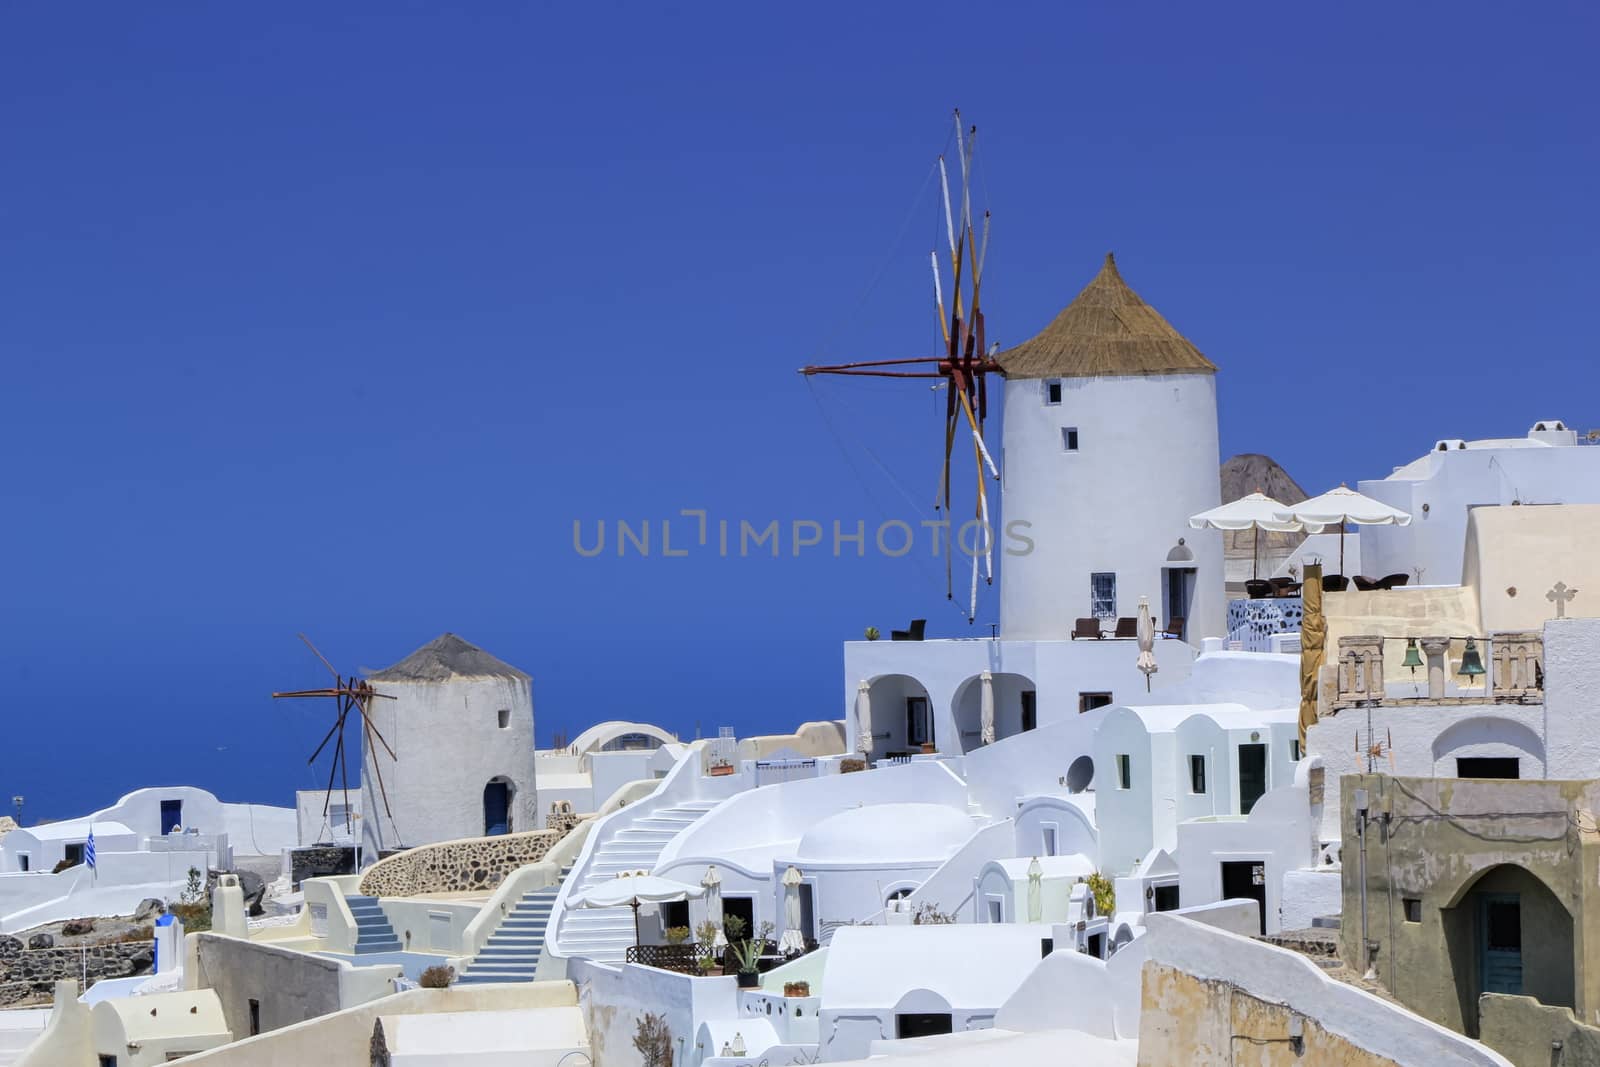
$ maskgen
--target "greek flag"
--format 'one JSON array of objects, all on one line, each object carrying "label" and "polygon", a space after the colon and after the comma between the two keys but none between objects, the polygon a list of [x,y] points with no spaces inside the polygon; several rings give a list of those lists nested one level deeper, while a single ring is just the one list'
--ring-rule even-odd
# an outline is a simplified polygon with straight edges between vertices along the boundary
[{"label": "greek flag", "polygon": [[86,842],[84,850],[84,862],[91,870],[97,872],[97,858],[95,840],[92,828]]}]

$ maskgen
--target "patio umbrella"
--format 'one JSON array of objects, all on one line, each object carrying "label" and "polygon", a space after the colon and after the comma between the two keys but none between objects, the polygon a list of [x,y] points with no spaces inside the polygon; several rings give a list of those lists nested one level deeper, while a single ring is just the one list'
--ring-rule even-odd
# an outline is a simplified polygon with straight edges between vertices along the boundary
[{"label": "patio umbrella", "polygon": [[993,681],[993,674],[985,669],[980,676],[980,718],[981,744],[986,745],[994,744],[995,739],[995,707]]},{"label": "patio umbrella", "polygon": [[1037,857],[1033,857],[1027,871],[1028,881],[1028,895],[1027,902],[1029,923],[1037,923],[1042,921],[1042,868]]},{"label": "patio umbrella", "polygon": [[869,756],[873,741],[871,717],[870,683],[864,679],[859,682],[856,700],[856,711],[859,735],[858,743],[863,756]]},{"label": "patio umbrella", "polygon": [[665,903],[702,897],[707,892],[704,888],[670,880],[639,871],[620,874],[617,878],[579,892],[568,898],[568,907],[591,908],[606,908],[629,906],[633,908],[637,945],[640,941],[638,911],[642,903]]},{"label": "patio umbrella", "polygon": [[1357,492],[1342,484],[1340,487],[1291,507],[1281,506],[1277,514],[1280,519],[1299,521],[1309,527],[1313,525],[1320,527],[1338,524],[1340,528],[1340,574],[1344,573],[1344,544],[1345,524],[1407,526],[1412,520],[1408,513]]},{"label": "patio umbrella", "polygon": [[706,907],[709,919],[716,927],[712,949],[723,949],[727,944],[723,929],[721,885],[722,881],[715,865],[710,865],[701,883],[705,891]]},{"label": "patio umbrella", "polygon": [[1286,506],[1258,491],[1239,499],[1189,517],[1190,528],[1229,531],[1253,530],[1253,558],[1252,578],[1258,577],[1259,535],[1261,530],[1283,533],[1304,531],[1311,533],[1321,532],[1321,525],[1294,518],[1284,519],[1282,515]]},{"label": "patio umbrella", "polygon": [[1137,615],[1137,639],[1139,651],[1136,667],[1146,676],[1147,692],[1150,691],[1151,676],[1160,669],[1153,654],[1155,633],[1147,596],[1140,596]]},{"label": "patio umbrella", "polygon": [[797,867],[790,865],[781,879],[784,890],[784,913],[785,927],[778,946],[779,952],[785,954],[805,952],[804,936],[801,930],[802,920],[800,895],[799,891],[803,878]]}]

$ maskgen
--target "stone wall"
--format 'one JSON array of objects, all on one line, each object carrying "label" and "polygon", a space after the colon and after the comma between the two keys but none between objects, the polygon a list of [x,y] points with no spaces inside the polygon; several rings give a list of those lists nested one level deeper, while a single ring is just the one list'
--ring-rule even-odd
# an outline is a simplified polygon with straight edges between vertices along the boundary
[{"label": "stone wall", "polygon": [[302,881],[309,878],[349,874],[355,873],[356,856],[354,846],[326,845],[316,845],[291,850],[291,879],[293,888],[298,889]]},{"label": "stone wall", "polygon": [[33,1002],[48,1003],[52,996],[55,982],[60,979],[83,980],[90,986],[101,979],[130,977],[148,973],[154,964],[154,939],[72,947],[29,949],[17,938],[0,936],[0,1008]]},{"label": "stone wall", "polygon": [[380,861],[368,870],[360,885],[360,894],[370,896],[408,896],[417,894],[491,890],[518,868],[538,861],[571,830],[541,830],[490,837],[466,839],[417,847]]}]

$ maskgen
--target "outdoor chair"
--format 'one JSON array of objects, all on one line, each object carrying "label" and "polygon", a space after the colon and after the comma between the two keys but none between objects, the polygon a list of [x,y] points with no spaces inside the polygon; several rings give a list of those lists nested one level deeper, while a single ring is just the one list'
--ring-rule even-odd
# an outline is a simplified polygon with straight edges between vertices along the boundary
[{"label": "outdoor chair", "polygon": [[1272,593],[1273,597],[1291,597],[1298,596],[1301,591],[1301,583],[1286,577],[1271,579]]},{"label": "outdoor chair", "polygon": [[1169,619],[1167,626],[1161,632],[1161,637],[1183,640],[1184,636],[1185,619],[1180,616]]},{"label": "outdoor chair", "polygon": [[1321,583],[1324,592],[1340,592],[1348,590],[1349,579],[1342,575],[1322,575]]},{"label": "outdoor chair", "polygon": [[891,641],[923,641],[926,621],[925,619],[916,619],[911,622],[908,630],[891,630]]},{"label": "outdoor chair", "polygon": [[1250,599],[1263,599],[1273,595],[1273,587],[1270,581],[1258,579],[1249,579],[1244,584],[1247,595]]},{"label": "outdoor chair", "polygon": [[1358,591],[1375,591],[1381,588],[1379,579],[1375,579],[1362,575],[1358,575],[1353,578],[1354,585]]},{"label": "outdoor chair", "polygon": [[1099,618],[1077,618],[1071,639],[1100,639],[1102,635]]},{"label": "outdoor chair", "polygon": [[1113,637],[1120,638],[1138,638],[1138,621],[1136,617],[1118,617]]},{"label": "outdoor chair", "polygon": [[1406,586],[1410,575],[1403,573],[1394,573],[1386,576],[1379,581],[1378,588],[1386,590]]}]

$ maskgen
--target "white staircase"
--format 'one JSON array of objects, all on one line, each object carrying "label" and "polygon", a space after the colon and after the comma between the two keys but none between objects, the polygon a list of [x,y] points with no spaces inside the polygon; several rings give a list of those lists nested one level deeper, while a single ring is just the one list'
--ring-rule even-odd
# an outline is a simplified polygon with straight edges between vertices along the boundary
[{"label": "white staircase", "polygon": [[[594,852],[579,878],[572,884],[571,891],[585,890],[610,881],[626,871],[652,870],[661,852],[672,839],[718,805],[721,801],[688,801],[660,809],[636,820],[603,843]],[[561,956],[586,958],[607,963],[623,963],[627,948],[635,943],[634,911],[628,905],[615,908],[564,908],[553,948]]]},{"label": "white staircase", "polygon": [[466,968],[458,980],[458,985],[534,981],[550,914],[561,886],[572,870],[570,864],[562,870],[556,884],[524,894],[495,930],[479,953]]}]

